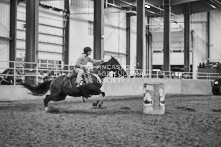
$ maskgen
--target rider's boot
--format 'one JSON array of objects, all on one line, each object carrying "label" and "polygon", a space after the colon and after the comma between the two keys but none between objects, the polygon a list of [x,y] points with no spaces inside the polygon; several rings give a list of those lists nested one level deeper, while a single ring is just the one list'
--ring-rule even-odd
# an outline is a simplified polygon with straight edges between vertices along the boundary
[{"label": "rider's boot", "polygon": [[78,82],[76,87],[80,87],[83,83],[82,79],[79,84]]}]

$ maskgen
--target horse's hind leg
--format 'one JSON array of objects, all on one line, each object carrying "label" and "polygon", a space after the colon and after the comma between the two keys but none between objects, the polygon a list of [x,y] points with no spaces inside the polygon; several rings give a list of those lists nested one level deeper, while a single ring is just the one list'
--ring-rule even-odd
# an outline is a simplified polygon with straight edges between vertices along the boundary
[{"label": "horse's hind leg", "polygon": [[97,89],[96,92],[92,93],[95,95],[100,95],[99,97],[99,101],[98,99],[95,106],[95,108],[101,108],[102,107],[105,96],[105,92],[104,92],[99,89]]},{"label": "horse's hind leg", "polygon": [[48,104],[51,100],[51,99],[50,95],[46,95],[45,99],[43,100],[44,104],[45,109],[47,106],[48,108]]},{"label": "horse's hind leg", "polygon": [[101,93],[100,99],[97,104],[96,108],[101,108],[102,107],[105,96],[105,92],[104,92],[100,90],[100,95]]}]

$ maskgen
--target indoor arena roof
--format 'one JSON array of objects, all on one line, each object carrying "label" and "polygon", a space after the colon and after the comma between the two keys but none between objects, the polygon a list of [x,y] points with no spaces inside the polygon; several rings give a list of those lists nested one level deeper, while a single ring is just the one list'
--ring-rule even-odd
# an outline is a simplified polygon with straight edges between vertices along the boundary
[{"label": "indoor arena roof", "polygon": [[[172,15],[177,15],[182,14],[184,13],[185,5],[188,4],[190,8],[190,14],[197,13],[205,12],[216,9],[221,9],[221,0],[171,0],[171,11]],[[163,1],[165,0],[145,0],[146,6],[146,15],[150,17],[162,17],[163,15]],[[136,1],[138,0],[104,0],[105,4],[105,6],[111,7],[115,7],[120,9],[124,9],[129,11],[135,14],[136,12]],[[42,1],[61,1],[59,0],[39,0]],[[18,2],[23,2],[26,0],[18,0]]]},{"label": "indoor arena roof", "polygon": [[[171,0],[171,13],[176,15],[183,14],[185,9],[184,5],[188,4],[190,7],[190,14],[197,13],[205,12],[216,9],[221,9],[221,0]],[[165,0],[146,0],[146,4],[147,6],[146,11],[146,15],[152,17],[159,17],[163,16],[163,1]],[[136,0],[115,0],[116,5],[117,5],[124,8],[132,7],[136,8]]]}]

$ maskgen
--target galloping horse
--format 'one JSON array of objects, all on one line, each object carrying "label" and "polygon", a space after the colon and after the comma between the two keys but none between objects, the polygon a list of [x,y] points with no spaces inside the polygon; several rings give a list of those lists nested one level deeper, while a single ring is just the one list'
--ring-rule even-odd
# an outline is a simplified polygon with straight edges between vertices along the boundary
[{"label": "galloping horse", "polygon": [[[60,101],[65,100],[65,99],[67,95],[77,97],[82,97],[80,96],[87,98],[91,96],[92,95],[100,95],[100,94],[104,97],[105,95],[106,94],[99,89],[102,87],[102,80],[107,76],[110,71],[116,72],[116,76],[122,76],[126,77],[128,75],[127,74],[117,60],[113,57],[108,61],[103,63],[98,68],[93,71],[94,74],[89,74],[91,78],[90,83],[84,84],[79,87],[76,87],[77,85],[76,81],[77,75],[71,76],[73,77],[68,77],[65,75],[60,76],[52,80],[43,82],[37,86],[33,86],[26,83],[22,83],[24,84],[22,85],[31,91],[33,95],[45,95],[50,88],[50,95],[46,95],[45,99],[44,100],[44,105],[46,112],[48,109],[48,103],[51,101]],[[101,81],[99,79],[100,77]]]}]

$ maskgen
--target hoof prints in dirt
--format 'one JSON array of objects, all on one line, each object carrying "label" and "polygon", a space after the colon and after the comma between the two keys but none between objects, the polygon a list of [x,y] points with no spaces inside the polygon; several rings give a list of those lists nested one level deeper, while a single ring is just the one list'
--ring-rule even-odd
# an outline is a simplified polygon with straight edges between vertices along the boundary
[{"label": "hoof prints in dirt", "polygon": [[130,107],[120,107],[120,109],[129,110],[130,110]]},{"label": "hoof prints in dirt", "polygon": [[221,112],[221,109],[213,109],[210,111],[215,112]]},{"label": "hoof prints in dirt", "polygon": [[175,107],[178,109],[191,112],[196,112],[196,110],[192,108],[184,107],[185,106],[181,107]]},{"label": "hoof prints in dirt", "polygon": [[0,105],[0,110],[6,110],[7,111],[8,110],[20,112],[23,111],[29,111],[35,106],[30,105],[26,105],[22,104],[24,105],[14,104],[3,104],[5,105]]},{"label": "hoof prints in dirt", "polygon": [[59,109],[55,108],[51,106],[49,106],[46,110],[47,113],[59,113],[60,112]]}]

